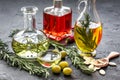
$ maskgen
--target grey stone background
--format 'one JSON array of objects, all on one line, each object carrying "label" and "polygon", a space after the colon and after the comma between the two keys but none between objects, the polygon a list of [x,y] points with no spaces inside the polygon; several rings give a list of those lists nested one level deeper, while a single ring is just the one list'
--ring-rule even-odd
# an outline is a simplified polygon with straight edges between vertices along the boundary
[{"label": "grey stone background", "polygon": [[[97,5],[97,10],[103,24],[103,35],[102,40],[100,44],[97,49],[97,56],[95,57],[99,58],[107,56],[111,51],[116,51],[120,52],[120,0],[97,0],[96,7]],[[36,6],[40,9],[39,10],[37,14],[37,27],[38,29],[42,29],[42,18],[43,9],[48,6],[51,6],[52,4],[52,0],[0,0],[0,38],[5,41],[3,42],[8,42],[10,41],[10,37],[9,39],[8,36],[10,33],[10,31],[17,29],[22,29],[23,27],[23,18],[22,13],[20,10],[21,7],[26,6],[33,5],[31,6]],[[82,73],[81,72],[81,71],[76,69],[72,66],[71,66],[73,69],[73,73],[71,77],[64,77],[61,73],[59,76],[53,75],[48,78],[49,79],[44,79],[40,77],[28,74],[29,73],[22,70],[20,71],[19,69],[12,67],[8,66],[5,61],[0,60],[0,80],[120,80],[120,58],[110,60],[117,63],[117,67],[113,67],[107,66],[109,67],[105,68],[106,74],[105,76],[101,76],[98,72],[93,73],[93,75],[89,76]],[[77,5],[78,0],[63,0],[65,6],[68,6],[72,8],[73,12],[73,18],[72,25],[74,25],[76,18],[77,20],[78,15],[76,7]],[[70,61],[69,62],[71,65]]]}]

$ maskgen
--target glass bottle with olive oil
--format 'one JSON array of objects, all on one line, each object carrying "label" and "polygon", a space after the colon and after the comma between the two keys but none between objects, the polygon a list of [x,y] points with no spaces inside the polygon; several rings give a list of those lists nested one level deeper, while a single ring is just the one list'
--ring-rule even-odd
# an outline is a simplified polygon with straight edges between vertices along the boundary
[{"label": "glass bottle with olive oil", "polygon": [[35,18],[37,10],[38,10],[38,8],[33,6],[25,6],[27,7],[22,7],[21,10],[23,12],[24,18],[24,29],[20,31],[16,34],[13,36],[12,45],[13,50],[19,57],[28,59],[32,59],[32,60],[37,58],[37,57],[41,52],[45,52],[48,48],[49,46],[48,39],[45,34],[41,31],[36,29],[36,18]]},{"label": "glass bottle with olive oil", "polygon": [[78,5],[78,9],[80,13],[80,14],[75,24],[74,29],[74,36],[76,44],[79,49],[83,54],[79,54],[82,56],[90,56],[94,51],[95,53],[95,50],[99,44],[101,40],[102,36],[102,25],[96,9],[96,5],[95,4],[96,0],[80,0],[80,3]]}]

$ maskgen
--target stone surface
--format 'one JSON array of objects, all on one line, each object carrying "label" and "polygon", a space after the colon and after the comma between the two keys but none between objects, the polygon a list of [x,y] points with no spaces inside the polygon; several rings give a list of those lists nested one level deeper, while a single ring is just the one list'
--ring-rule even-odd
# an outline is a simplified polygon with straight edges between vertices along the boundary
[{"label": "stone surface", "polygon": [[[97,49],[97,56],[95,57],[99,58],[107,56],[111,51],[116,51],[120,52],[120,4],[120,0],[97,0],[97,2],[96,4],[99,15],[103,24],[103,35],[102,40],[100,44]],[[40,9],[39,10],[37,14],[37,27],[38,29],[42,29],[42,17],[43,9],[48,6],[51,6],[52,4],[52,0],[0,0],[0,38],[6,42],[10,41],[10,37],[9,39],[8,36],[10,33],[10,31],[17,29],[22,29],[23,27],[23,18],[22,14],[20,10],[21,7],[30,5],[35,6],[36,6]],[[59,76],[53,75],[48,78],[50,79],[43,79],[43,78],[28,74],[28,73],[22,70],[20,71],[19,69],[12,67],[8,66],[5,62],[1,60],[0,63],[0,80],[120,80],[120,58],[117,58],[110,61],[117,63],[117,67],[110,67],[110,66],[105,69],[106,73],[105,77],[98,74],[100,73],[96,72],[90,76],[91,75],[86,75],[81,72],[81,71],[76,69],[72,66],[71,66],[74,70],[73,75],[70,77],[66,77],[61,74]],[[64,5],[71,7],[73,11],[73,24],[71,25],[74,25],[76,18],[77,20],[78,15],[76,7],[77,5],[78,0],[62,0],[64,1]]]}]

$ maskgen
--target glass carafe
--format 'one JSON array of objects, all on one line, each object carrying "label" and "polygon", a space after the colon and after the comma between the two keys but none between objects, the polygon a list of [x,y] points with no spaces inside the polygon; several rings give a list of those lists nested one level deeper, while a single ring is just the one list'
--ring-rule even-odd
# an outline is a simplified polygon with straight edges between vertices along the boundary
[{"label": "glass carafe", "polygon": [[71,30],[72,26],[71,28],[72,20],[72,12],[71,8],[63,6],[62,1],[63,0],[53,0],[53,6],[49,7],[47,7],[44,9],[43,16],[43,29],[47,36],[48,37],[57,41],[60,41],[65,38],[69,35],[71,34]]},{"label": "glass carafe", "polygon": [[50,49],[44,53],[41,53],[37,59],[38,62],[43,66],[49,68],[57,64],[58,64],[61,59],[61,53],[59,52],[53,52],[55,51],[51,49],[50,51]]},{"label": "glass carafe", "polygon": [[36,59],[39,53],[44,52],[48,49],[49,45],[48,43],[48,39],[42,31],[35,29],[36,27],[36,18],[35,18],[37,10],[38,10],[38,8],[33,6],[25,6],[27,7],[22,7],[21,10],[23,12],[24,18],[24,29],[20,31],[16,34],[14,36],[12,42],[12,46],[13,50],[19,57],[29,59]]},{"label": "glass carafe", "polygon": [[78,10],[80,13],[80,14],[74,26],[74,35],[75,41],[77,46],[81,52],[81,54],[79,55],[84,56],[91,56],[91,54],[95,52],[95,50],[99,44],[101,40],[102,36],[102,24],[99,17],[97,12],[96,10],[96,6],[95,4],[96,0],[80,0],[80,3],[78,5]]}]

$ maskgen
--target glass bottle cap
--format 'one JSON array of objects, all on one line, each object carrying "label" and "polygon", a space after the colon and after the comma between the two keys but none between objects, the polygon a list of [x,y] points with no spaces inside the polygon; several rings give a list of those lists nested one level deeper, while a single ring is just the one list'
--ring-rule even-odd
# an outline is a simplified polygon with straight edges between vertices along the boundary
[{"label": "glass bottle cap", "polygon": [[31,14],[35,14],[38,10],[39,9],[35,6],[24,6],[26,7],[22,7],[21,10],[22,11],[24,12],[22,13]]}]

